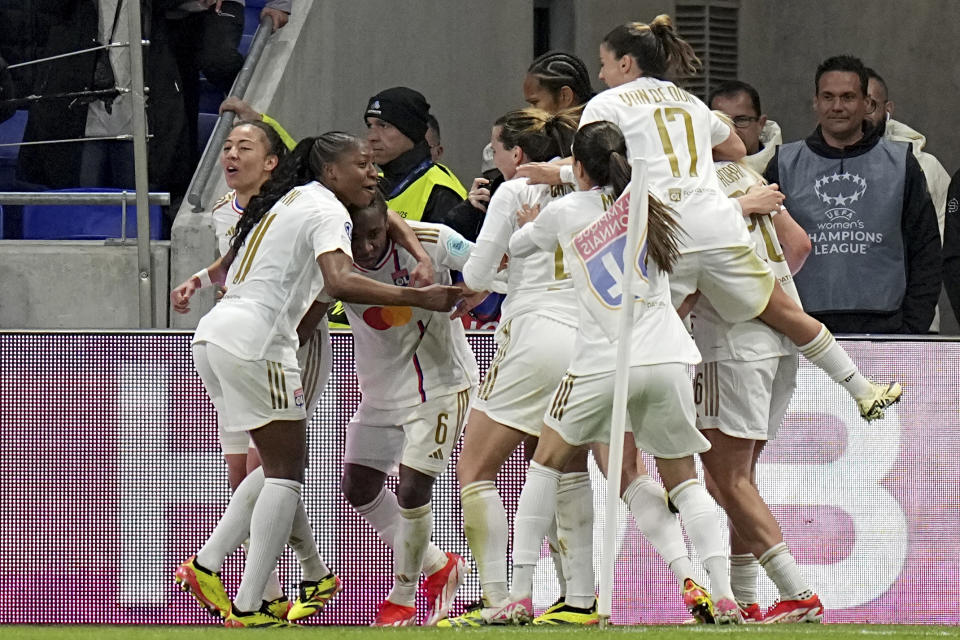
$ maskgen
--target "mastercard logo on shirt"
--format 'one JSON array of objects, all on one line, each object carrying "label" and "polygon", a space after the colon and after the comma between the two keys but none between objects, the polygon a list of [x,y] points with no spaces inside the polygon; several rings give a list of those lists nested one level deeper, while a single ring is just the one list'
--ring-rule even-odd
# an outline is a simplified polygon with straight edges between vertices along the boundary
[{"label": "mastercard logo on shirt", "polygon": [[402,326],[410,322],[412,318],[412,307],[402,307],[393,306],[385,307],[378,307],[374,306],[367,309],[363,314],[364,321],[371,327],[378,330],[386,330],[392,327]]}]

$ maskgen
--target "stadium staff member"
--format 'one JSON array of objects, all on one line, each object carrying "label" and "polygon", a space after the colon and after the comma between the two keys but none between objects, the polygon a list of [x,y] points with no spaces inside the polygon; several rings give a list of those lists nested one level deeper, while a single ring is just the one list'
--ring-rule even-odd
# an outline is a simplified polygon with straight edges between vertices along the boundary
[{"label": "stadium staff member", "polygon": [[368,129],[367,138],[372,150],[375,162],[381,170],[380,186],[390,208],[409,220],[442,223],[447,212],[466,198],[467,192],[453,173],[445,167],[433,161],[430,147],[425,138],[428,122],[430,106],[419,92],[406,87],[396,87],[379,92],[369,100],[364,116]]}]

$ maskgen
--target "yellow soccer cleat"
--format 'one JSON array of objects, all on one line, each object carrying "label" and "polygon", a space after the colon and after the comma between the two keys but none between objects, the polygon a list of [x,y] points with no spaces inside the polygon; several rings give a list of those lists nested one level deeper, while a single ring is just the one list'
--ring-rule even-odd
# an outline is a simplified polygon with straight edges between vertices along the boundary
[{"label": "yellow soccer cleat", "polygon": [[533,625],[564,625],[583,626],[596,625],[599,621],[597,600],[594,600],[593,605],[589,608],[582,608],[574,607],[563,602],[558,606],[555,605],[551,607],[540,616],[533,619]]},{"label": "yellow soccer cleat", "polygon": [[299,589],[299,596],[290,608],[287,615],[287,620],[299,620],[314,614],[325,606],[342,588],[339,578],[332,573],[318,581],[301,581]]},{"label": "yellow soccer cleat", "polygon": [[224,627],[235,628],[287,628],[296,626],[270,613],[265,602],[260,610],[251,612],[241,612],[233,605],[224,623]]},{"label": "yellow soccer cleat", "polygon": [[219,574],[208,570],[197,564],[195,554],[179,566],[175,572],[175,581],[183,591],[191,594],[199,602],[201,606],[211,614],[220,617],[226,617],[231,608],[230,600],[227,595]]},{"label": "yellow soccer cleat", "polygon": [[280,596],[280,597],[270,601],[264,601],[264,607],[270,614],[278,618],[287,619],[288,612],[292,605],[286,596]]},{"label": "yellow soccer cleat", "polygon": [[884,418],[884,409],[899,401],[902,393],[902,389],[900,384],[894,381],[887,384],[872,382],[871,380],[872,393],[866,397],[857,400],[861,416],[868,422]]}]

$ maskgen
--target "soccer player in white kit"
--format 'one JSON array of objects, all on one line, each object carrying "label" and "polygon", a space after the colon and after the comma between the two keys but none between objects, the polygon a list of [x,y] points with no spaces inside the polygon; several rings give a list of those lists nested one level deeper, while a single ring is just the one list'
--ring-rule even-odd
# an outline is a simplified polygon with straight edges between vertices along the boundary
[{"label": "soccer player in white kit", "polygon": [[[429,626],[444,618],[465,575],[466,563],[458,554],[444,552],[429,541],[433,529],[432,490],[436,477],[443,472],[465,422],[471,393],[475,390],[479,374],[461,322],[445,312],[434,312],[408,307],[348,303],[343,305],[353,332],[357,375],[362,400],[347,429],[342,486],[348,501],[372,524],[394,552],[394,587],[379,608],[373,626],[407,626],[416,624],[416,591],[421,571],[426,575],[424,586],[430,610],[426,622]],[[405,284],[418,261],[387,236],[387,205],[379,194],[371,206],[350,212],[354,223],[353,238],[354,272],[383,283]],[[435,266],[434,281],[451,284],[450,270],[462,270],[473,245],[448,226],[418,222],[409,223]],[[399,475],[396,496],[384,486],[387,475]]]},{"label": "soccer player in white kit", "polygon": [[[460,295],[457,288],[434,285],[421,289],[385,285],[353,274],[350,241],[351,223],[344,205],[366,206],[376,191],[376,172],[365,144],[354,136],[332,132],[302,143],[305,154],[293,154],[291,162],[277,170],[243,212],[229,254],[172,291],[173,310],[187,312],[191,295],[202,285],[230,283],[228,294],[201,321],[194,336],[194,357],[197,368],[227,430],[249,431],[261,456],[262,466],[244,479],[231,498],[229,506],[205,545],[179,569],[199,600],[215,605],[227,598],[217,572],[226,557],[249,536],[250,546],[244,576],[224,623],[229,626],[284,626],[289,624],[262,607],[263,588],[286,541],[313,537],[300,497],[306,456],[304,399],[295,353],[297,345],[296,327],[310,305],[321,293],[347,300],[450,309]],[[304,582],[316,582],[331,574],[318,555],[303,565]]]},{"label": "soccer player in white kit", "polygon": [[[757,461],[766,442],[774,438],[783,420],[796,385],[798,358],[796,348],[782,335],[756,319],[736,324],[725,322],[705,297],[695,302],[691,314],[694,337],[704,361],[697,365],[694,385],[699,427],[713,446],[701,455],[710,492],[727,513],[731,523],[731,585],[746,622],[820,622],[823,615],[822,603],[800,574],[796,561],[784,541],[779,525],[758,491],[755,478]],[[792,277],[811,249],[807,234],[778,203],[784,196],[764,186],[763,178],[741,163],[718,162],[715,169],[725,194],[736,199],[749,223],[748,227],[758,255],[767,262],[783,289],[796,303],[800,302]],[[757,601],[757,577],[761,565],[780,590],[780,600],[765,615]]]},{"label": "soccer player in white kit", "polygon": [[688,365],[698,362],[700,355],[671,304],[666,275],[677,256],[679,229],[666,210],[652,199],[640,266],[641,283],[634,293],[637,304],[632,345],[620,345],[599,321],[619,301],[603,299],[597,291],[615,291],[621,276],[607,270],[609,282],[593,283],[593,276],[584,277],[579,262],[585,260],[573,244],[596,223],[604,226],[595,237],[607,241],[610,229],[622,218],[615,208],[611,219],[604,213],[625,188],[631,174],[623,136],[614,124],[598,121],[581,127],[573,143],[574,173],[580,190],[548,205],[537,217],[512,236],[509,250],[517,257],[562,248],[567,269],[573,273],[580,313],[574,355],[549,407],[518,507],[514,551],[514,578],[505,618],[521,623],[531,616],[532,571],[539,557],[540,540],[556,507],[559,471],[579,445],[595,442],[609,442],[614,366],[618,349],[631,348],[628,412],[636,446],[654,455],[662,481],[707,569],[715,599],[710,617],[718,624],[740,622],[740,613],[731,593],[719,521],[705,489],[697,480],[693,455],[710,447],[694,425],[695,411],[687,371]]},{"label": "soccer player in white kit", "polygon": [[[577,126],[577,117],[570,112],[553,115],[535,108],[510,111],[495,122],[491,137],[495,163],[506,180],[492,196],[475,248],[462,271],[465,286],[474,291],[492,290],[506,255],[507,293],[496,335],[497,351],[473,404],[457,469],[461,490],[465,532],[476,561],[483,594],[483,606],[443,622],[440,626],[475,626],[497,623],[497,612],[508,603],[507,564],[509,527],[504,506],[494,481],[504,462],[528,435],[539,436],[543,412],[570,359],[577,314],[575,295],[560,252],[515,258],[508,253],[509,238],[517,227],[515,212],[522,205],[546,204],[570,189],[528,185],[524,179],[512,180],[517,165],[529,160],[546,160],[567,155]],[[582,566],[572,567],[566,595],[581,612],[580,617],[596,618],[592,580],[582,565],[592,564],[592,495],[584,451],[561,482],[569,505],[578,512],[577,523],[568,539],[570,556]]]},{"label": "soccer player in white kit", "polygon": [[[227,186],[233,188],[210,209],[220,256],[227,256],[238,223],[246,206],[271,176],[289,149],[274,127],[261,120],[237,122],[231,130],[221,151],[220,160]],[[305,412],[308,418],[314,414],[331,371],[332,359],[328,325],[323,319],[323,310],[317,309],[316,302],[297,328],[300,341],[297,357],[303,387]],[[248,434],[242,431],[226,431],[218,421],[218,437],[227,467],[230,489],[236,490],[243,478],[260,465],[259,455]],[[268,580],[264,595],[268,610],[278,617],[294,620],[306,617],[317,611],[322,604],[318,599],[332,597],[337,587],[334,580],[309,590],[317,597],[311,598],[302,595],[293,606],[284,593],[275,570]],[[405,246],[410,244],[422,259],[426,257],[412,230],[395,215],[390,218],[389,233]]]},{"label": "soccer player in white kit", "polygon": [[[695,73],[699,62],[689,44],[679,38],[668,15],[660,15],[649,24],[634,22],[618,26],[605,36],[599,48],[601,67],[599,78],[610,88],[594,97],[587,105],[581,118],[581,126],[596,120],[612,121],[622,129],[631,156],[647,159],[651,191],[676,210],[681,227],[681,258],[670,277],[671,294],[676,307],[697,290],[707,297],[726,321],[735,323],[757,318],[788,337],[810,362],[824,371],[856,400],[862,417],[868,421],[882,418],[886,407],[898,401],[902,392],[899,383],[878,384],[866,379],[824,326],[804,312],[781,288],[767,265],[754,253],[744,221],[722,192],[712,167],[713,160],[738,160],[745,155],[745,147],[731,127],[721,121],[698,99],[664,78],[668,72],[677,75]],[[560,169],[555,168],[548,179],[561,182]]]}]

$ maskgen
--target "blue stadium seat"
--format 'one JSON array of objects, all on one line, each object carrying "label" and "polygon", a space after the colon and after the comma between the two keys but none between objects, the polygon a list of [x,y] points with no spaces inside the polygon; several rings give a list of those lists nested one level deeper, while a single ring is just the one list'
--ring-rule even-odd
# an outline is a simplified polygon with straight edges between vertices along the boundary
[{"label": "blue stadium seat", "polygon": [[244,12],[244,27],[243,31],[244,35],[248,35],[252,36],[256,31],[259,24],[259,18],[261,11],[261,7],[247,3]]},{"label": "blue stadium seat", "polygon": [[[0,147],[0,190],[10,190],[12,185],[16,184],[16,168],[19,149],[18,145],[8,147]],[[28,114],[27,110],[17,110],[13,117],[0,124],[0,144],[15,143],[22,142]]]},{"label": "blue stadium seat", "polygon": [[244,34],[241,39],[238,50],[245,58],[248,54],[253,41],[253,35]]},{"label": "blue stadium seat", "polygon": [[214,113],[200,113],[198,116],[198,154],[202,153],[210,137],[218,119],[218,114]]},{"label": "blue stadium seat", "polygon": [[[121,207],[117,205],[24,205],[22,222],[23,239],[94,240],[121,237]],[[150,210],[151,240],[167,239],[161,205],[151,205]],[[126,234],[129,239],[137,237],[136,205],[127,205],[127,215]],[[119,193],[120,189],[92,188],[78,188],[55,191],[79,193],[104,192]]]}]

